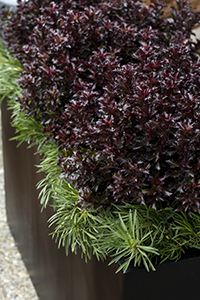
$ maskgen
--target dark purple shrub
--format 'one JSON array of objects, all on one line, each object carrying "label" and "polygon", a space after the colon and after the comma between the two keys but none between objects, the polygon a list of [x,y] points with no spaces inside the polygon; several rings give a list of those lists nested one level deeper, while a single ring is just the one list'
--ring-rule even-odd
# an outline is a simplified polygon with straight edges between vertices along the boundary
[{"label": "dark purple shrub", "polygon": [[163,4],[156,0],[148,8],[140,1],[107,1],[103,2],[77,1],[58,1],[54,2],[42,1],[29,1],[25,4],[20,3],[20,11],[8,21],[5,33],[6,40],[15,56],[21,60],[24,65],[24,71],[20,80],[20,84],[23,90],[23,98],[19,99],[22,110],[43,124],[44,128],[57,143],[64,154],[57,159],[63,170],[62,175],[80,191],[80,203],[100,204],[104,205],[138,202],[154,208],[162,208],[170,205],[175,209],[187,211],[200,211],[200,65],[198,61],[199,41],[193,42],[190,38],[192,29],[199,20],[198,16],[187,6],[188,2],[184,0],[177,0],[177,9],[172,8],[172,20],[166,20],[162,15]]}]

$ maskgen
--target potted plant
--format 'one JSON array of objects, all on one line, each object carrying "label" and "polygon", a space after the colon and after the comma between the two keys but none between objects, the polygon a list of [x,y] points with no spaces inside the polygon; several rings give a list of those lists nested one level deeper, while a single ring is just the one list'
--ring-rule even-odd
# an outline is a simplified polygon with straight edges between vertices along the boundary
[{"label": "potted plant", "polygon": [[[120,262],[117,271],[128,271],[137,268],[137,273],[159,269],[160,264],[169,260],[176,261],[192,256],[198,256],[200,247],[200,169],[199,149],[200,145],[199,100],[200,94],[198,53],[200,46],[199,41],[191,39],[192,30],[199,21],[199,16],[193,12],[187,0],[176,0],[176,7],[171,7],[171,19],[165,19],[163,11],[164,4],[158,0],[151,1],[148,7],[141,1],[61,1],[29,1],[25,2],[19,1],[17,13],[3,12],[5,41],[13,56],[21,62],[23,70],[18,81],[22,94],[14,101],[9,102],[14,112],[14,125],[18,134],[18,139],[37,146],[37,150],[41,155],[40,170],[46,174],[39,184],[42,207],[53,206],[54,212],[49,221],[54,227],[52,235],[68,255],[69,249],[75,253],[80,249],[86,260],[94,255],[101,261],[111,256],[110,264]],[[125,282],[129,282],[131,276],[141,278],[132,271],[125,275]],[[159,276],[158,272],[149,272],[147,276]],[[163,269],[171,268],[171,264],[164,264]],[[125,298],[130,300],[129,292],[125,293]],[[126,289],[132,292],[132,287],[128,288],[125,283]]]}]

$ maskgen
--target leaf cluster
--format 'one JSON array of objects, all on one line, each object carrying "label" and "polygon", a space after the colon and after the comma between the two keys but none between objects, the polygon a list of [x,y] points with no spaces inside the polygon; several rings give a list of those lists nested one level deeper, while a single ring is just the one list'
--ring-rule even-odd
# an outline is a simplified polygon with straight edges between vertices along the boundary
[{"label": "leaf cluster", "polygon": [[53,195],[55,202],[56,213],[49,220],[50,226],[54,226],[54,231],[52,235],[56,240],[59,246],[65,247],[67,255],[70,250],[75,253],[81,249],[82,256],[84,256],[86,260],[94,255],[100,260],[104,260],[108,257],[111,258],[109,264],[115,263],[119,263],[116,273],[123,269],[123,272],[128,272],[134,267],[145,267],[147,271],[151,270],[155,271],[157,265],[166,261],[177,260],[192,256],[199,255],[200,246],[200,219],[199,214],[194,214],[192,218],[183,213],[178,213],[169,209],[157,211],[134,204],[114,207],[110,210],[97,210],[90,207],[83,208],[77,204],[78,193],[68,186],[62,190],[66,183],[64,180],[61,185],[56,185],[56,191]]},{"label": "leaf cluster", "polygon": [[199,17],[194,13],[185,0],[177,1],[177,7],[171,10],[171,21],[164,18],[162,10],[164,3],[152,0],[149,6],[144,6],[142,1],[105,1],[92,3],[88,1],[30,1],[24,2],[19,1],[17,12],[10,14],[4,10],[3,17],[5,24],[5,39],[14,56],[23,63],[24,70],[19,81],[23,96],[18,98],[21,110],[43,126],[43,133],[55,141],[60,150],[58,161],[62,169],[62,176],[79,191],[79,200],[82,204],[89,203],[98,206],[108,206],[112,203],[121,205],[124,200],[128,203],[136,202],[156,209],[168,207],[184,211],[200,211],[200,171],[200,125],[199,120],[200,98],[200,78],[198,57],[199,41],[193,42],[190,38],[193,26],[199,21]]},{"label": "leaf cluster", "polygon": [[23,69],[21,65],[18,60],[11,56],[9,54],[4,47],[2,42],[0,39],[0,88],[1,102],[4,98],[9,97],[16,97],[14,98],[20,97],[22,93],[18,86],[17,81],[18,78],[19,80],[19,75],[22,71]]}]

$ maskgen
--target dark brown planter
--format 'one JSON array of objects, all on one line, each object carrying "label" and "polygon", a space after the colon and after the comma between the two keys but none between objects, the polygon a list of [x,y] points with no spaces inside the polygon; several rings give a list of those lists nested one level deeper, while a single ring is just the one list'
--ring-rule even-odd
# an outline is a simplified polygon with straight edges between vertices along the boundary
[{"label": "dark brown planter", "polygon": [[14,129],[9,125],[11,112],[6,110],[6,102],[3,102],[2,109],[2,126],[5,175],[6,204],[8,221],[10,228],[15,240],[37,292],[40,300],[142,300],[179,300],[198,299],[199,293],[200,263],[200,258],[189,259],[174,263],[167,263],[158,267],[156,272],[148,272],[143,269],[133,269],[125,275],[120,274],[116,275],[115,272],[117,266],[108,267],[106,263],[100,263],[94,258],[86,264],[80,257],[71,254],[67,258],[63,249],[57,249],[57,245],[49,236],[49,230],[46,222],[53,212],[50,207],[46,209],[41,213],[41,208],[38,198],[38,192],[35,187],[36,183],[41,179],[41,174],[36,173],[37,169],[34,165],[39,164],[39,157],[34,154],[35,149],[30,149],[24,144],[16,148],[17,143],[9,140],[14,134]]},{"label": "dark brown planter", "polygon": [[[178,300],[199,299],[199,289],[200,267],[200,257],[196,257],[198,258],[187,259],[177,262],[178,263],[171,262],[158,266],[156,272],[152,272],[148,273],[143,269],[134,269],[130,272],[125,275],[124,286],[124,300],[135,300],[133,299],[146,300],[148,299],[153,300]],[[133,295],[137,295],[135,299]]]}]

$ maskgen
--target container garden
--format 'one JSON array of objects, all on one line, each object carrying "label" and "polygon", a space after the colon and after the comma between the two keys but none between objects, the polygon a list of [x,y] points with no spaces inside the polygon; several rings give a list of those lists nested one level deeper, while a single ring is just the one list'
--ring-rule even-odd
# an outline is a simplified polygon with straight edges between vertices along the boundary
[{"label": "container garden", "polygon": [[[46,211],[53,237],[71,258],[71,252],[78,253],[87,260],[95,257],[100,261],[109,258],[110,264],[124,273],[112,278],[113,285],[120,289],[115,293],[123,299],[132,299],[134,283],[141,289],[139,284],[140,278],[147,278],[148,283],[142,283],[148,288],[143,290],[154,293],[150,297],[172,299],[173,290],[183,286],[179,295],[187,297],[191,286],[195,297],[197,292],[195,279],[188,288],[185,283],[192,275],[193,265],[200,261],[198,257],[191,260],[185,258],[198,255],[200,247],[200,177],[199,168],[200,128],[199,115],[200,107],[199,40],[191,40],[192,30],[199,21],[199,17],[190,7],[187,1],[176,1],[176,7],[171,8],[171,19],[166,19],[163,14],[164,3],[152,0],[149,6],[140,1],[98,1],[94,3],[89,1],[35,1],[19,2],[17,13],[3,12],[5,43],[12,57],[2,49],[2,74],[4,74],[4,84],[8,83],[9,93],[0,92],[8,97],[8,105],[13,111],[13,122],[17,135],[16,139],[29,144],[41,156],[37,163],[42,175],[39,179],[38,189],[42,207]],[[171,283],[166,292],[159,278],[166,284],[169,277]],[[178,280],[167,274],[180,274],[180,283],[174,284]],[[137,292],[137,297],[144,300],[147,292]],[[154,290],[158,283],[163,289]],[[47,252],[52,247],[48,243]]]}]

